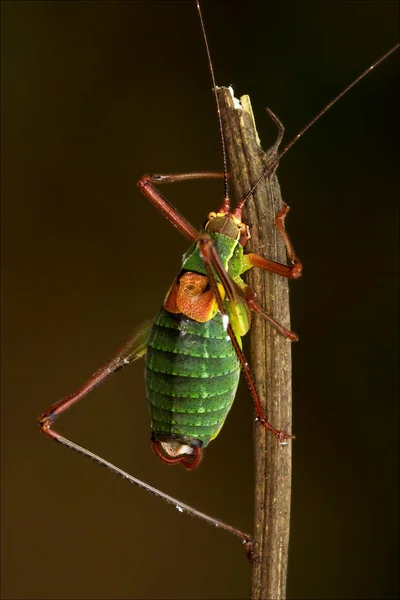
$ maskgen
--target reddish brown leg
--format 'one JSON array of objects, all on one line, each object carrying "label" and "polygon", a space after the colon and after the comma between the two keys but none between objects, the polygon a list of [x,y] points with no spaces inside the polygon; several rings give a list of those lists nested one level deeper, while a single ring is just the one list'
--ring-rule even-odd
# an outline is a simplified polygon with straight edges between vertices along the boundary
[{"label": "reddish brown leg", "polygon": [[282,209],[278,214],[275,219],[275,224],[277,228],[281,235],[285,245],[288,259],[293,265],[297,266],[297,277],[300,276],[302,266],[295,253],[292,244],[288,235],[286,231],[284,222],[288,212],[289,212],[290,208],[286,203],[282,203]]},{"label": "reddish brown leg", "polygon": [[302,272],[302,265],[295,253],[289,237],[286,231],[284,223],[286,216],[290,209],[290,208],[287,204],[283,203],[282,208],[276,217],[275,222],[277,228],[284,242],[289,262],[291,262],[293,266],[288,266],[265,258],[260,255],[251,253],[245,255],[249,262],[254,266],[290,279],[296,279],[300,277]]},{"label": "reddish brown leg", "polygon": [[[114,355],[80,387],[75,391],[47,409],[38,419],[41,430],[46,436],[79,453],[90,458],[115,473],[148,492],[173,505],[180,511],[197,517],[240,538],[245,547],[248,557],[251,558],[251,540],[249,535],[225,523],[191,507],[138,479],[111,463],[87,449],[64,437],[54,430],[52,426],[57,417],[79,401],[87,394],[114,373],[145,354],[148,334],[152,323],[150,322],[135,331]],[[164,183],[200,178],[223,178],[223,173],[203,173],[143,176],[137,184],[144,194],[172,224],[192,241],[197,239],[198,233],[160,193],[152,185],[153,180]],[[188,461],[181,461],[187,469],[194,469],[201,460],[201,449],[197,449],[193,459]]]},{"label": "reddish brown leg", "polygon": [[[143,175],[137,184],[140,190],[147,198],[167,219],[171,223],[184,235],[192,242],[196,240],[198,236],[198,232],[179,212],[167,199],[162,196],[158,190],[154,187],[153,183],[157,183],[161,184],[198,179],[206,179],[215,178],[219,179],[224,178],[224,173],[212,172],[198,172],[196,173],[168,174],[166,175],[155,174],[151,175]],[[224,203],[228,202],[228,211],[229,209],[229,201],[225,198]]]},{"label": "reddish brown leg", "polygon": [[[279,430],[269,423],[262,409],[261,404],[252,374],[244,354],[240,347],[231,325],[218,289],[217,281],[214,275],[213,269],[216,271],[226,291],[228,297],[231,298],[231,288],[234,283],[226,272],[222,264],[216,251],[211,238],[204,234],[199,237],[200,250],[206,269],[208,278],[213,290],[218,303],[219,310],[226,320],[226,328],[236,353],[248,385],[255,408],[257,419],[265,429],[274,435],[282,444],[287,443],[287,439],[293,439],[295,436],[289,434],[284,430]],[[230,280],[232,282],[227,285],[226,282]],[[223,279],[220,274],[224,274]]]},{"label": "reddish brown leg", "polygon": [[[95,374],[73,393],[58,402],[45,411],[38,419],[41,430],[46,436],[79,453],[90,458],[135,485],[171,504],[178,510],[201,519],[240,538],[245,548],[247,554],[251,559],[251,540],[249,535],[223,522],[197,510],[141,480],[138,479],[101,457],[61,435],[52,429],[52,425],[57,417],[81,399],[93,389],[114,373],[145,354],[148,335],[152,323],[148,322],[134,331],[128,339]],[[196,468],[201,458],[201,449],[198,448],[192,461],[184,461],[184,466],[189,469]]]},{"label": "reddish brown leg", "polygon": [[297,258],[295,262],[292,267],[267,259],[260,255],[251,253],[245,255],[252,265],[261,269],[281,276],[290,279],[296,279],[300,277],[302,272],[302,265]]},{"label": "reddish brown leg", "polygon": [[282,326],[264,311],[257,303],[255,299],[254,293],[250,286],[246,286],[245,291],[245,298],[248,305],[250,309],[259,314],[264,318],[270,322],[282,335],[291,341],[298,341],[298,335],[291,331],[287,329]]},{"label": "reddish brown leg", "polygon": [[71,394],[62,399],[50,407],[40,416],[39,421],[40,427],[44,434],[53,439],[57,439],[58,434],[50,428],[52,424],[58,416],[75,404],[96,387],[105,381],[111,375],[130,363],[143,356],[146,351],[147,339],[153,321],[149,321],[137,328],[126,341],[106,362],[103,366],[99,369],[81,386]]}]

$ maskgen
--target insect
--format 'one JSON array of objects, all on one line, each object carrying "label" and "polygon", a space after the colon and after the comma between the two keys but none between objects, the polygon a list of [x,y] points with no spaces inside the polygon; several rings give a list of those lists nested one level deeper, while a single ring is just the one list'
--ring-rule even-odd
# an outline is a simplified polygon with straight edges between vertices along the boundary
[{"label": "insect", "polygon": [[[147,355],[147,383],[152,402],[153,418],[153,443],[155,451],[161,460],[168,463],[181,463],[185,468],[193,469],[199,464],[202,450],[219,431],[233,398],[233,392],[237,384],[240,363],[249,381],[251,376],[240,348],[240,338],[249,328],[249,308],[256,307],[250,291],[242,283],[240,277],[247,267],[268,267],[261,257],[241,255],[248,234],[246,224],[242,222],[240,204],[232,213],[226,198],[209,219],[201,236],[162,197],[155,189],[154,184],[177,181],[187,178],[196,178],[192,175],[142,177],[139,183],[143,192],[193,244],[186,255],[182,270],[168,294],[164,308],[152,325],[144,324],[108,362],[76,392],[44,412],[40,419],[42,430],[50,437],[96,460],[99,458],[59,435],[51,427],[55,418],[111,374],[144,354],[149,339],[151,350]],[[228,355],[218,354],[224,358],[231,379],[229,388],[222,407],[218,407],[220,418],[211,425],[204,420],[197,427],[210,428],[201,434],[193,434],[191,423],[181,422],[178,427],[171,422],[177,411],[174,405],[166,409],[162,404],[167,399],[161,398],[160,383],[157,373],[161,362],[166,361],[166,345],[176,343],[174,336],[176,331],[182,353],[187,351],[186,342],[190,341],[193,348],[199,336],[200,327],[214,343],[207,352],[214,352],[220,340]],[[180,397],[189,398],[192,393],[188,388],[187,361],[179,362],[179,372],[166,374],[178,378],[187,395]],[[294,277],[299,275],[301,267],[288,242],[288,252],[293,264],[281,273]],[[259,421],[283,442],[287,439],[287,434],[265,420],[265,416],[258,412]],[[193,514],[200,514],[129,476],[130,480]],[[169,334],[163,342],[164,346],[160,349],[161,329],[167,329]],[[278,217],[282,235],[286,235],[282,226],[285,213],[285,209]],[[123,472],[101,459],[102,464],[124,476]],[[165,414],[161,411],[169,412],[168,430],[163,426]],[[294,334],[281,328],[281,333],[294,340]],[[247,536],[235,530],[242,540],[248,542]],[[257,390],[253,390],[253,398],[257,406]],[[268,268],[277,270],[283,268],[269,264]],[[216,374],[207,370],[207,376]],[[166,376],[161,382],[166,385]],[[209,520],[220,526],[220,522]],[[207,412],[199,412],[203,417]]]}]

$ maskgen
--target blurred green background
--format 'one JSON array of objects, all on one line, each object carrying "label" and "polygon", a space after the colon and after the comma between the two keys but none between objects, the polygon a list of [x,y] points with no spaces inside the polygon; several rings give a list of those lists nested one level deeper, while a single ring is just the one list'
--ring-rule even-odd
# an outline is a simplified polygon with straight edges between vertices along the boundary
[{"label": "blurred green background", "polygon": [[[18,2],[2,2],[2,597],[6,599],[146,598],[239,599],[249,597],[251,569],[237,540],[185,516],[87,460],[43,438],[34,420],[46,407],[75,388],[100,365],[138,323],[156,313],[179,267],[187,242],[141,196],[135,184],[143,173],[221,169],[217,122],[205,52],[194,2]],[[373,72],[313,128],[282,161],[278,170],[284,199],[292,208],[287,226],[304,268],[304,278],[291,284],[292,325],[301,340],[293,349],[294,395],[294,456],[292,526],[288,592],[290,598],[398,598],[398,430],[397,425],[398,369],[398,107],[396,93],[397,54]],[[285,124],[287,141],[329,101],[399,38],[397,2],[203,2],[203,11],[218,83],[251,95],[263,146],[271,145],[276,131],[263,110],[269,106]],[[148,411],[144,394],[143,363],[137,363],[101,387],[57,423],[64,434],[173,495],[250,532],[252,527],[252,404],[244,384],[220,437],[209,447],[200,469],[192,473],[163,465],[151,452]],[[220,181],[164,187],[165,195],[198,227],[223,198]]]}]

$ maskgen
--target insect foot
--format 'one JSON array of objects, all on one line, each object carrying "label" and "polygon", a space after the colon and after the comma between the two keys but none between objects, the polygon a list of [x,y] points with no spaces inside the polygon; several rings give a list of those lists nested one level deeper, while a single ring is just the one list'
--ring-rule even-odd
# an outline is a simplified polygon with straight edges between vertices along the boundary
[{"label": "insect foot", "polygon": [[299,341],[299,336],[295,333],[290,331],[287,336],[287,339],[291,342],[295,342]]},{"label": "insect foot", "polygon": [[281,430],[275,429],[265,418],[257,416],[256,419],[267,431],[276,437],[281,445],[286,445],[289,439],[295,439],[296,435],[288,434],[285,429]]},{"label": "insect foot", "polygon": [[303,267],[301,262],[296,258],[292,263],[293,265],[291,272],[291,279],[297,279],[301,277]]},{"label": "insect foot", "polygon": [[248,559],[251,564],[252,562],[252,564],[258,560],[256,556],[253,551],[253,544],[251,539],[249,538],[244,538],[243,543],[246,553]]},{"label": "insect foot", "polygon": [[277,433],[279,434],[276,436],[278,439],[280,444],[283,445],[287,445],[289,439],[295,439],[296,436],[287,433],[286,430],[283,430]]}]

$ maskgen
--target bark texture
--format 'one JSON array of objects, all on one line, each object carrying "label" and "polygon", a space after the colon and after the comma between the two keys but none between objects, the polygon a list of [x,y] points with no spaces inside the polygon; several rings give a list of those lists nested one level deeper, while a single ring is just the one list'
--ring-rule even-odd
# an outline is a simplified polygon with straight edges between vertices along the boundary
[{"label": "bark texture", "polygon": [[[289,541],[292,453],[292,441],[283,446],[256,422],[254,428],[255,452],[255,509],[253,546],[255,557],[253,565],[252,600],[281,599],[286,598],[286,587]],[[263,408],[269,421],[277,428],[292,432],[291,365],[291,343],[277,332],[270,324],[254,313],[250,334],[250,363]],[[261,148],[248,96],[243,96],[240,101],[234,98],[232,90],[227,88],[217,88],[230,166],[231,180],[237,200],[241,200],[269,163],[277,156],[279,141],[266,153]],[[250,225],[251,238],[246,246],[246,252],[254,252],[285,264],[287,260],[284,244],[274,224],[274,220],[282,205],[281,193],[277,177],[274,172],[261,182],[247,203],[243,221]],[[285,328],[290,328],[288,280],[254,268],[248,273],[248,282],[256,293],[257,303]]]}]

